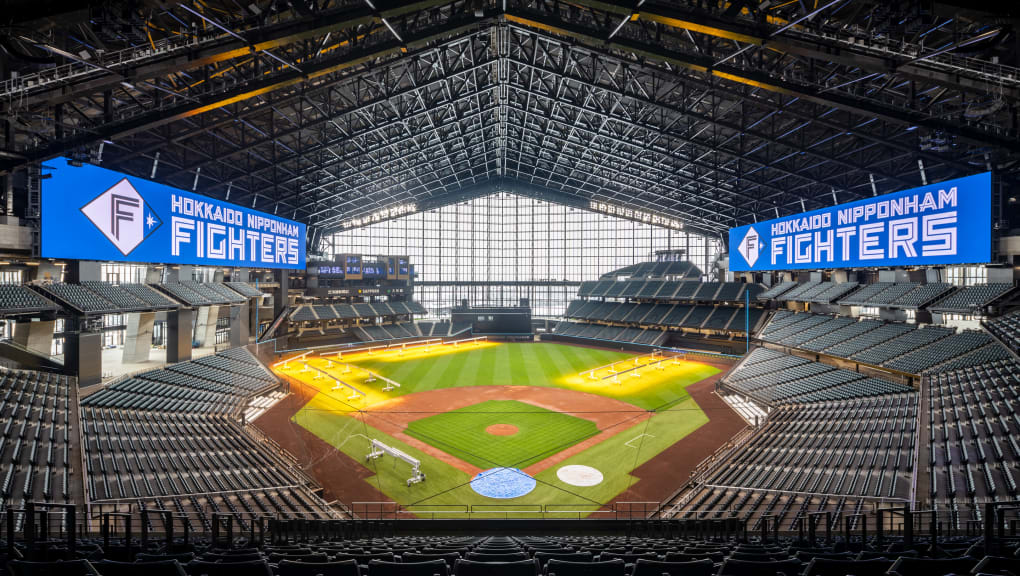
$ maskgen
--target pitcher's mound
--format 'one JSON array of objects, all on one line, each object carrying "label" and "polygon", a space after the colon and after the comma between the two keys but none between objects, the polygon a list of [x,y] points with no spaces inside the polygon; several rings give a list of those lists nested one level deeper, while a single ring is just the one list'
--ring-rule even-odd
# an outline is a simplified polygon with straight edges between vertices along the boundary
[{"label": "pitcher's mound", "polygon": [[516,426],[509,424],[495,424],[488,426],[485,430],[485,432],[492,435],[501,436],[511,436],[518,433],[518,429]]}]

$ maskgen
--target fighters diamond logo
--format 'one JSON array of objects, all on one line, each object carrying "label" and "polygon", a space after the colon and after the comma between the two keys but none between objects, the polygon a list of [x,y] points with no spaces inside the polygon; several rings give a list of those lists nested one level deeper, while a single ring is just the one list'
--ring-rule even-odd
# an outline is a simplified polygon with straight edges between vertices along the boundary
[{"label": "fighters diamond logo", "polygon": [[128,255],[161,225],[161,221],[127,179],[124,178],[82,207],[81,211],[96,227],[124,256]]},{"label": "fighters diamond logo", "polygon": [[749,267],[753,267],[759,256],[761,248],[760,238],[757,232],[753,227],[749,227],[747,232],[743,239],[738,246],[738,251],[747,263]]}]

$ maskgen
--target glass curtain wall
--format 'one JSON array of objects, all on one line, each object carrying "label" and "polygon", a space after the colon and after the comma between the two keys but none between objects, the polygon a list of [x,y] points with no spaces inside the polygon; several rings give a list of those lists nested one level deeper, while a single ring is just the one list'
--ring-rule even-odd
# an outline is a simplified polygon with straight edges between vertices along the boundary
[{"label": "glass curtain wall", "polygon": [[444,316],[463,299],[473,306],[516,306],[522,298],[528,298],[536,316],[559,316],[574,296],[581,281],[594,280],[605,273],[634,263],[652,260],[655,250],[683,249],[700,269],[708,271],[719,250],[719,241],[678,230],[673,230],[507,193],[497,193],[472,200],[340,232],[327,239],[327,254],[408,255],[416,273],[415,299],[428,309],[428,318]]}]

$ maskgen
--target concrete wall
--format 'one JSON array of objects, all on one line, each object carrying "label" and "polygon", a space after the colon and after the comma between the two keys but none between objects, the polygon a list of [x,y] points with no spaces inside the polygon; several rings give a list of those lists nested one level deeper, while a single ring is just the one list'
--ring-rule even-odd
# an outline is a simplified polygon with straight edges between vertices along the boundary
[{"label": "concrete wall", "polygon": [[153,312],[128,314],[122,362],[126,364],[133,363],[140,363],[149,361],[153,337],[153,326],[157,314]]},{"label": "concrete wall", "polygon": [[52,349],[52,345],[55,325],[55,321],[50,320],[46,321],[19,321],[15,322],[13,337],[14,342],[36,353],[46,356],[50,356]]}]

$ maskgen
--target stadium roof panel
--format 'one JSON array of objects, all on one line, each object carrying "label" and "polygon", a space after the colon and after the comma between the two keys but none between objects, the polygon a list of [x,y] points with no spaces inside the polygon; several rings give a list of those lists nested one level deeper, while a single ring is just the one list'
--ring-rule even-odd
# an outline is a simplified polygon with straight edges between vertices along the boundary
[{"label": "stadium roof panel", "polygon": [[182,5],[154,10],[146,17],[109,3],[46,21],[51,29],[83,24],[94,36],[59,50],[27,32],[11,40],[17,77],[0,82],[0,91],[19,121],[0,160],[0,172],[62,153],[306,222],[321,234],[346,219],[398,204],[437,202],[496,183],[586,202],[594,199],[653,211],[681,219],[692,229],[714,234],[738,225],[995,168],[1014,183],[1020,153],[1015,122],[1020,86],[1016,57],[994,15],[958,14],[951,27],[939,10],[923,15],[883,2],[753,5],[742,11],[651,1],[635,12],[626,2],[581,0],[571,4],[489,0],[470,3],[435,1],[307,4],[296,2],[284,10],[269,2],[210,2],[204,12]]}]

